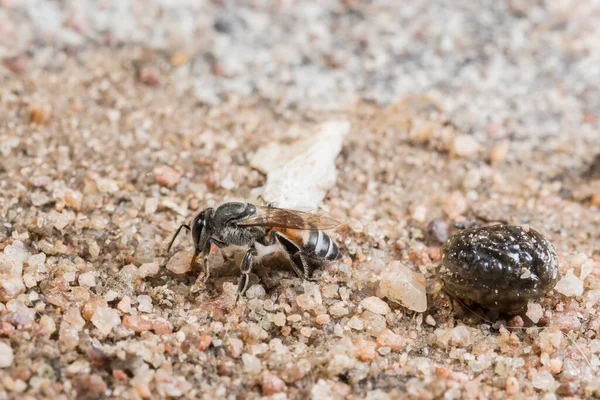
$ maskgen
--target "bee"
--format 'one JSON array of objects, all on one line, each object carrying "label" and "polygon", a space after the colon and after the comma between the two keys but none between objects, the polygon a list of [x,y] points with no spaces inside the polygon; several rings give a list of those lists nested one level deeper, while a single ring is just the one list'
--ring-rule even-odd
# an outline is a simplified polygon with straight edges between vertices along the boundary
[{"label": "bee", "polygon": [[270,205],[263,207],[258,207],[252,204],[239,202],[227,202],[215,209],[209,207],[197,214],[190,225],[182,224],[176,231],[167,248],[167,254],[183,228],[191,232],[194,245],[194,252],[191,262],[192,268],[199,256],[203,257],[203,274],[202,279],[205,283],[210,277],[208,261],[212,243],[221,248],[232,246],[246,246],[247,249],[240,267],[241,275],[238,287],[238,296],[244,295],[248,287],[249,277],[254,265],[275,246],[280,248],[299,277],[310,280],[314,270],[321,264],[341,258],[338,246],[323,230],[333,229],[339,225],[337,221],[329,217],[306,212],[274,207]]}]

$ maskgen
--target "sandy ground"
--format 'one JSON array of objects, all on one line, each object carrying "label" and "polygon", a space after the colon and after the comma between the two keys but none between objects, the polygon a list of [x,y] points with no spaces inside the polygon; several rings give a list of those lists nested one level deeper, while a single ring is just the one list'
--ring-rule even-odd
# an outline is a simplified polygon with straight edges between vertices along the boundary
[{"label": "sandy ground", "polygon": [[[0,236],[0,398],[271,398],[275,399],[500,398],[600,398],[600,247],[600,159],[593,160],[600,151],[600,5],[590,1],[411,2],[379,1],[254,1],[235,7],[224,1],[198,2],[68,2],[0,0],[0,210],[4,219]],[[330,120],[346,120],[352,124],[336,162],[338,177],[320,208],[343,223],[332,235],[345,257],[318,270],[315,282],[302,282],[276,255],[255,271],[247,297],[233,305],[239,275],[233,260],[224,264],[218,251],[210,258],[214,277],[207,285],[196,279],[198,272],[164,268],[166,244],[177,227],[203,208],[250,197],[251,190],[265,184],[266,176],[249,165],[258,148],[272,142],[289,144]],[[456,227],[494,223],[530,224],[555,245],[564,282],[520,316],[492,318],[477,306],[465,307],[439,290],[434,271],[440,256],[440,241]],[[428,308],[423,314],[377,296],[381,278],[403,266],[427,278]],[[190,245],[189,235],[180,237],[179,251]]]}]

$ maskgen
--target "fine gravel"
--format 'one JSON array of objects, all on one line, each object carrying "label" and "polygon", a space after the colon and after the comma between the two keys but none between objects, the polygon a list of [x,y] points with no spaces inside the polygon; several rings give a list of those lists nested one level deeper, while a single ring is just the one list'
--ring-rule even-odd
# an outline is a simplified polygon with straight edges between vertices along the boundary
[{"label": "fine gravel", "polygon": [[[279,399],[600,398],[600,4],[596,1],[565,0],[455,1],[265,1],[0,0],[0,358],[0,399],[138,399],[142,398]],[[250,200],[267,183],[269,172],[251,167],[256,152],[273,143],[289,148],[332,120],[350,125],[335,163],[337,177],[319,208],[342,223],[331,235],[344,257],[317,270],[314,281],[301,281],[278,253],[268,257],[254,269],[247,295],[235,303],[241,253],[236,249],[216,250],[209,258],[213,277],[206,283],[198,279],[200,267],[189,271],[191,236],[182,234],[169,258],[165,250],[177,227],[205,208],[236,200]],[[516,317],[494,313],[449,297],[435,276],[441,245],[458,229],[497,223],[532,226],[555,246],[562,277],[555,288]]]}]

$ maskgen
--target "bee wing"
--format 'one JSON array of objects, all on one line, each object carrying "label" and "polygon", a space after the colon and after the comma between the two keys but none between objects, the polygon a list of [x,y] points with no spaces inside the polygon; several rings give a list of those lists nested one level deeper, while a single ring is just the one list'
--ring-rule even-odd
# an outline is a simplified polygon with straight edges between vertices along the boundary
[{"label": "bee wing", "polygon": [[306,230],[315,229],[326,230],[333,229],[341,224],[337,221],[330,217],[309,212],[271,207],[259,207],[260,213],[247,218],[242,221],[238,222],[238,226],[248,227],[257,226],[261,226],[286,229],[293,229]]}]

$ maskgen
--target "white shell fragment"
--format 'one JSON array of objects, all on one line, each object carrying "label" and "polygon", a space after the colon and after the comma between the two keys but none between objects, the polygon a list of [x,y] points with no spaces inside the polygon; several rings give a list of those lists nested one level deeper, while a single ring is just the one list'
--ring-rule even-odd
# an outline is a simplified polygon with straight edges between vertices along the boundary
[{"label": "white shell fragment", "polygon": [[336,176],[335,160],[342,148],[343,139],[350,130],[350,123],[346,121],[330,121],[322,124],[314,134],[288,145],[277,143],[272,143],[259,149],[251,161],[253,167],[267,174],[267,182],[265,186],[256,190],[255,194],[260,196],[267,202],[279,207],[291,208],[306,207],[317,208],[328,190],[335,184]]},{"label": "white shell fragment", "polygon": [[403,265],[398,261],[394,261],[389,264],[387,269],[383,274],[377,292],[378,297],[385,297],[391,301],[401,304],[411,310],[419,312],[425,312],[427,308],[426,283],[424,275],[414,271]]}]

